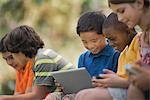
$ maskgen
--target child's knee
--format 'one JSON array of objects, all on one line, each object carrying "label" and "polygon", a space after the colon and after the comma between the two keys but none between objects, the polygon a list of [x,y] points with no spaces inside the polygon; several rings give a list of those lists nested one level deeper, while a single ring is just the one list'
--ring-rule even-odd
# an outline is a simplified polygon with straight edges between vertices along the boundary
[{"label": "child's knee", "polygon": [[74,100],[86,100],[86,97],[87,99],[90,93],[91,95],[92,91],[89,89],[84,89],[86,90],[82,90],[76,94],[75,98],[77,98]]},{"label": "child's knee", "polygon": [[75,94],[67,94],[69,95],[65,95],[62,99],[63,100],[74,100],[75,98]]}]

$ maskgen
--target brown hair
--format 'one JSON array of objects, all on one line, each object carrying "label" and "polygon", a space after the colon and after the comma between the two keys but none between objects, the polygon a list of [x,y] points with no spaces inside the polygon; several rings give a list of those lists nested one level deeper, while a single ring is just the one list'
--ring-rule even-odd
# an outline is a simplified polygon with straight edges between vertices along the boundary
[{"label": "brown hair", "polygon": [[150,25],[148,25],[146,29],[145,29],[141,35],[141,46],[143,44],[144,45],[148,45],[146,46],[150,45]]},{"label": "brown hair", "polygon": [[92,12],[87,12],[81,15],[78,21],[76,31],[79,36],[80,36],[80,33],[83,32],[88,32],[93,31],[97,33],[98,34],[102,34],[102,27],[103,23],[106,18],[106,16],[100,11],[94,11]]},{"label": "brown hair", "polygon": [[[108,28],[112,27],[116,30],[119,30],[121,32],[130,33],[130,31],[128,27],[125,23],[118,21],[118,19],[117,14],[116,14],[112,12],[106,19],[103,24],[103,30],[107,29]],[[104,31],[103,33],[105,33]]]},{"label": "brown hair", "polygon": [[5,47],[3,41],[4,43],[4,38],[8,35],[6,34],[1,38],[0,43],[0,52],[2,53],[7,52],[7,48]]},{"label": "brown hair", "polygon": [[[130,3],[133,3],[137,1],[138,0],[108,0],[109,6],[110,8],[110,3],[115,4]],[[150,4],[150,1],[148,0],[144,0],[144,6],[147,8],[149,8]]]},{"label": "brown hair", "polygon": [[8,51],[14,53],[23,52],[21,53],[25,54],[25,56],[31,58],[36,55],[37,52],[39,48],[43,48],[44,44],[44,43],[40,38],[33,28],[26,25],[21,25],[23,26],[20,26],[16,28],[9,33],[7,35],[5,39],[4,38],[4,43]]}]

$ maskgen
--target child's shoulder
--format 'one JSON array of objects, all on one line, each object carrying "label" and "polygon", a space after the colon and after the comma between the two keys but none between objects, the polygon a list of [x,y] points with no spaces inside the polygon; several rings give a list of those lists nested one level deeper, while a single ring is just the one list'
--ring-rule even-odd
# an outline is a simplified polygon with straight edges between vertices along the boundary
[{"label": "child's shoulder", "polygon": [[83,52],[79,55],[81,56],[90,55],[91,52],[87,50]]},{"label": "child's shoulder", "polygon": [[39,49],[36,56],[37,59],[47,58],[51,58],[51,59],[56,57],[59,56],[58,53],[57,54],[54,50],[50,49],[42,48],[43,49]]},{"label": "child's shoulder", "polygon": [[116,53],[120,53],[120,52],[108,44],[107,44],[103,50],[105,50],[105,52],[111,55],[112,54]]},{"label": "child's shoulder", "polygon": [[88,57],[91,53],[91,52],[87,50],[85,51],[84,52],[80,54],[79,58],[83,58],[81,59]]}]

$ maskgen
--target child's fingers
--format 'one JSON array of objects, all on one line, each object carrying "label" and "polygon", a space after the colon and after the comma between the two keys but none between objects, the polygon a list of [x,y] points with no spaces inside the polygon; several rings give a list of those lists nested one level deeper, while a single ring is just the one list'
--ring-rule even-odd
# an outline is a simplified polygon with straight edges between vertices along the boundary
[{"label": "child's fingers", "polygon": [[108,74],[114,74],[114,72],[108,69],[103,69],[103,73],[104,72]]},{"label": "child's fingers", "polygon": [[91,80],[92,82],[96,82],[98,79],[97,80],[94,76]]},{"label": "child's fingers", "polygon": [[55,83],[56,86],[60,87],[61,86],[60,83]]},{"label": "child's fingers", "polygon": [[106,84],[104,84],[103,87],[107,88],[110,87]]},{"label": "child's fingers", "polygon": [[140,67],[134,67],[132,68],[138,71],[138,72],[142,72],[142,68]]},{"label": "child's fingers", "polygon": [[98,83],[94,82],[91,84],[95,87],[103,87],[103,84]]},{"label": "child's fingers", "polygon": [[102,84],[106,84],[107,83],[107,79],[93,79],[92,81],[93,83]]},{"label": "child's fingers", "polygon": [[55,83],[58,83],[56,82],[58,81],[54,80]]},{"label": "child's fingers", "polygon": [[112,74],[100,74],[99,76],[104,79],[107,78],[111,77]]},{"label": "child's fingers", "polygon": [[95,75],[94,77],[93,75],[92,79],[96,79]]},{"label": "child's fingers", "polygon": [[57,88],[58,93],[59,92],[63,92],[63,90],[60,86],[59,88]]}]

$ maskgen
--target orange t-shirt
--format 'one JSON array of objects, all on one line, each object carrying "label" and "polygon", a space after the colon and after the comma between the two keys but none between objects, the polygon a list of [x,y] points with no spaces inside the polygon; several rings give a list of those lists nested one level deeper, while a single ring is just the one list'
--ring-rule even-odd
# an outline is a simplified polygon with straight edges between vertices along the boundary
[{"label": "orange t-shirt", "polygon": [[24,94],[27,88],[32,88],[33,78],[34,78],[34,74],[32,70],[32,61],[28,61],[26,65],[24,70],[22,71],[23,70],[18,70],[16,73],[16,87],[15,92],[22,94]]}]

